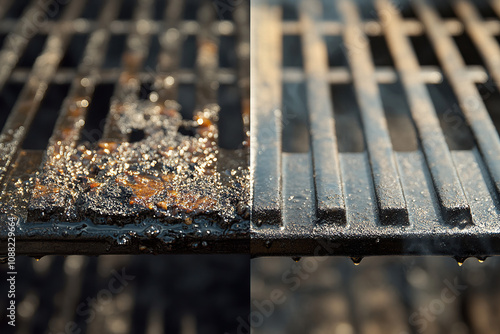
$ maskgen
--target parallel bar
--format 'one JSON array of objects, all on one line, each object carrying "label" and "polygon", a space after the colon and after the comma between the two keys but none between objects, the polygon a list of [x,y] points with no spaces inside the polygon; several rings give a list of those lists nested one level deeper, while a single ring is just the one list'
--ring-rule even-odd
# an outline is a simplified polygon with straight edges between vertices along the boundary
[{"label": "parallel bar", "polygon": [[[321,21],[316,23],[319,31],[323,36],[341,36],[344,30],[344,26],[341,22],[329,21]],[[420,21],[413,19],[404,19],[402,23],[402,32],[408,36],[421,36],[424,32],[424,27]],[[368,36],[383,36],[384,31],[381,22],[369,20],[361,22],[360,29]],[[463,25],[458,19],[447,19],[444,21],[445,27],[451,36],[460,35],[463,31]],[[297,21],[285,21],[283,24],[283,35],[298,35],[301,31],[301,24]],[[500,22],[492,20],[494,21],[487,21],[487,28],[492,33],[500,31]]]},{"label": "parallel bar", "polygon": [[470,35],[472,40],[477,46],[485,62],[488,69],[497,85],[500,84],[500,47],[493,34],[490,33],[485,27],[484,22],[475,6],[467,0],[457,0],[454,8],[458,15],[464,23],[466,31]]},{"label": "parallel bar", "polygon": [[[67,27],[72,33],[82,33],[80,34],[90,33],[97,28],[97,22],[95,21],[82,18],[78,18],[69,23]],[[135,24],[132,20],[117,20],[110,22],[109,28],[112,35],[119,35],[128,34],[133,28]],[[213,23],[212,29],[220,32],[220,35],[226,36],[235,35],[235,27],[232,21],[226,20],[221,20]],[[197,35],[200,29],[199,23],[195,20],[182,20],[179,24],[179,29],[182,35]],[[0,34],[8,34],[13,30],[19,20],[17,19],[6,19],[0,22]],[[163,20],[148,20],[150,27],[150,33],[153,34],[161,33],[164,22]],[[47,21],[44,25],[40,26],[38,32],[41,34],[48,34],[57,23],[54,21]]]},{"label": "parallel bar", "polygon": [[429,37],[439,59],[440,59],[445,72],[460,104],[462,110],[474,135],[481,153],[484,158],[490,174],[495,184],[497,193],[500,193],[500,140],[498,134],[479,93],[473,82],[470,81],[464,73],[465,66],[464,61],[458,49],[453,40],[447,33],[436,10],[427,1],[417,1],[413,2],[416,13],[424,23]]},{"label": "parallel bar", "polygon": [[281,172],[282,94],[282,83],[281,78],[282,58],[281,7],[275,4],[271,5],[263,0],[253,0],[251,4],[251,104],[251,158],[252,202],[252,222],[258,226],[264,222],[276,225],[281,224]]},{"label": "parallel bar", "polygon": [[80,136],[85,123],[84,121],[87,114],[87,107],[91,104],[96,84],[100,76],[100,68],[104,61],[110,37],[108,27],[110,22],[116,17],[122,1],[120,0],[107,0],[101,9],[98,28],[91,35],[86,46],[82,60],[75,75],[68,95],[64,101],[52,135],[49,142],[49,146],[47,156],[48,160],[62,145],[73,147]]},{"label": "parallel bar", "polygon": [[157,71],[158,73],[155,85],[159,96],[158,103],[163,103],[167,100],[173,100],[177,99],[179,81],[178,70],[180,62],[182,43],[184,37],[179,28],[180,22],[184,8],[184,2],[181,0],[170,1],[166,8],[164,16],[165,17],[160,37],[161,50],[158,57]]},{"label": "parallel bar", "polygon": [[381,218],[381,224],[386,225],[400,224],[405,225],[409,224],[408,214],[395,160],[378,86],[374,78],[374,67],[372,62],[367,39],[360,27],[360,18],[355,4],[347,0],[339,0],[338,5],[339,10],[343,15],[345,24],[344,39],[352,71],[353,81],[360,107],[366,143],[370,161],[379,211]]},{"label": "parallel bar", "polygon": [[[337,67],[329,69],[325,77],[329,85],[352,83],[350,71],[347,67]],[[421,66],[419,76],[420,80],[426,84],[438,84],[442,82],[443,75],[438,67],[434,66]],[[396,71],[389,67],[380,66],[375,69],[375,80],[380,84],[385,84],[396,83],[398,79],[398,75]],[[289,67],[283,69],[282,78],[285,83],[299,83],[305,81],[306,76],[302,69]],[[487,82],[488,76],[482,66],[476,66],[472,65],[467,67],[466,74],[473,83],[483,83]],[[51,82],[62,84],[67,83],[71,83],[77,74],[75,69],[65,68],[59,68]],[[227,68],[219,68],[217,74],[217,79],[220,84],[232,84],[238,81],[238,75],[233,69]],[[121,69],[117,68],[101,69],[98,83],[113,83],[117,81],[121,74]],[[176,76],[179,83],[192,84],[196,82],[196,73],[191,69],[178,69]],[[27,68],[19,68],[14,70],[8,82],[23,83],[28,79],[31,70]],[[140,72],[138,75],[140,81],[146,81],[151,80],[151,72]]]},{"label": "parallel bar", "polygon": [[283,153],[282,159],[283,197],[283,224],[286,230],[292,231],[296,233],[299,228],[302,231],[312,231],[316,220],[316,215],[313,176],[313,170],[310,153]]},{"label": "parallel bar", "polygon": [[326,78],[328,67],[327,50],[324,40],[320,34],[316,22],[320,21],[321,5],[319,1],[304,1],[300,2],[300,21],[302,25],[302,41],[307,84],[307,91],[309,114],[309,126],[310,126],[312,158],[314,166],[314,181],[316,193],[317,216],[322,221],[342,225],[346,223],[344,198],[340,173],[338,150],[335,129],[335,122],[329,87]]},{"label": "parallel bar", "polygon": [[[0,231],[5,227],[6,220],[2,220],[2,214],[5,214],[9,216],[14,216],[24,221],[27,215],[27,209],[32,189],[32,182],[30,181],[36,171],[37,172],[44,155],[44,151],[32,150],[21,150],[18,155],[13,169],[11,171],[10,175],[6,179],[4,190],[0,194]],[[20,189],[20,185],[22,185],[22,189]]]},{"label": "parallel bar", "polygon": [[244,146],[250,146],[250,65],[249,67],[250,59],[250,24],[248,15],[249,13],[248,1],[244,1],[241,5],[237,7],[233,13],[233,17],[236,23],[237,36],[238,42],[237,46],[238,70],[238,80],[242,103],[242,115],[244,136]]},{"label": "parallel bar", "polygon": [[[350,70],[346,67],[334,67],[329,69],[326,74],[325,78],[329,84],[345,84],[353,82]],[[421,82],[428,84],[438,84],[442,82],[443,76],[439,68],[435,66],[422,66],[418,75]],[[385,84],[396,83],[398,80],[398,74],[392,67],[381,66],[376,68],[375,67],[374,78],[379,84]],[[488,75],[482,66],[468,66],[465,70],[466,74],[470,80],[476,83],[484,83],[488,80]],[[288,82],[300,82],[305,80],[305,73],[299,68],[288,67],[283,69],[283,81]]]},{"label": "parallel bar", "polygon": [[197,122],[201,122],[201,127],[198,131],[202,137],[205,137],[210,145],[217,146],[218,138],[218,123],[220,107],[217,103],[217,95],[219,86],[216,75],[219,64],[219,37],[211,28],[216,18],[216,14],[212,3],[208,0],[204,0],[198,11],[197,16],[201,28],[197,36],[197,46],[196,71],[197,75],[196,90],[196,108],[194,114],[194,118]]},{"label": "parallel bar", "polygon": [[56,72],[58,66],[63,57],[71,36],[64,28],[66,22],[73,20],[78,16],[85,4],[85,1],[73,1],[67,6],[63,15],[58,25],[54,27],[54,31],[48,38],[43,52],[36,60],[31,74],[10,114],[5,126],[0,134],[0,170],[0,185],[10,164],[15,158],[18,150],[24,139],[26,132],[35,116],[40,104],[44,97],[49,84]]},{"label": "parallel bar", "polygon": [[6,0],[2,1],[2,6],[0,6],[0,19],[3,19],[4,17],[7,13],[12,5],[12,3],[15,1],[13,0]]},{"label": "parallel bar", "polygon": [[201,28],[197,37],[197,50],[196,69],[198,77],[196,88],[196,100],[197,108],[203,108],[208,104],[217,103],[218,82],[216,80],[216,72],[218,67],[219,39],[211,28],[216,18],[216,14],[211,1],[203,1],[198,12],[198,18]]},{"label": "parallel bar", "polygon": [[132,103],[137,100],[141,85],[138,77],[138,73],[141,69],[144,61],[148,54],[151,37],[151,26],[148,21],[152,15],[154,0],[139,1],[135,10],[134,21],[135,23],[130,34],[127,39],[126,44],[127,46],[122,58],[122,63],[123,71],[115,87],[114,93],[111,99],[111,104],[109,113],[107,117],[103,133],[103,140],[110,141],[124,141],[128,139],[130,133],[122,133],[119,128],[118,124],[123,108],[126,108],[128,103]]},{"label": "parallel bar", "polygon": [[[393,55],[394,61],[407,95],[411,112],[433,180],[438,199],[442,207],[442,213],[445,220],[452,225],[466,225],[472,223],[470,209],[456,171],[454,164],[428,91],[425,86],[419,79],[419,64],[408,38],[402,34],[401,23],[401,17],[389,0],[378,0],[376,4],[381,17],[385,19],[383,24],[388,44]],[[382,15],[389,12],[390,15]]]},{"label": "parallel bar", "polygon": [[5,84],[14,68],[23,54],[30,40],[35,36],[36,32],[30,30],[35,17],[36,16],[43,12],[44,6],[42,6],[43,0],[32,0],[20,19],[16,20],[16,24],[8,33],[1,51],[0,52],[0,91],[4,88]]}]

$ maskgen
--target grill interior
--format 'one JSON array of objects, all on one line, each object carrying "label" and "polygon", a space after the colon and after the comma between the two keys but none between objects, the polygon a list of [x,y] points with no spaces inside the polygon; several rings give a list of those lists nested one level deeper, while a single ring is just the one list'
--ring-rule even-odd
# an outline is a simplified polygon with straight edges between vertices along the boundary
[{"label": "grill interior", "polygon": [[309,255],[319,253],[354,256],[396,254],[434,254],[451,255],[458,258],[498,254],[500,169],[498,95],[500,47],[498,43],[500,6],[498,1],[450,1],[434,3],[427,1],[321,1],[261,1],[252,2],[251,14],[252,18],[252,119],[252,255]]},{"label": "grill interior", "polygon": [[[30,255],[71,254],[194,252],[243,252],[248,249],[248,160],[247,156],[249,128],[249,11],[245,4],[223,12],[214,7],[211,1],[164,1],[148,0],[98,1],[70,1],[65,5],[43,1],[7,2],[0,11],[0,35],[3,42],[0,53],[0,83],[2,110],[0,117],[0,213],[2,222],[13,216],[18,218],[17,253]],[[0,235],[6,238],[6,224],[0,224]],[[171,179],[178,179],[179,188],[166,189],[175,182]]]}]

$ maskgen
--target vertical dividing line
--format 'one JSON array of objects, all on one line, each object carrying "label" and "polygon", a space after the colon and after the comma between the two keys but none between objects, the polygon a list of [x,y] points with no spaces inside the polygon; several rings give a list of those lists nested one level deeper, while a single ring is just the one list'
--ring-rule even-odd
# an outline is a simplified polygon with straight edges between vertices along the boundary
[{"label": "vertical dividing line", "polygon": [[397,168],[379,91],[378,84],[375,77],[375,71],[369,49],[368,40],[362,29],[362,25],[357,8],[354,2],[347,0],[338,0],[338,8],[344,19],[345,27],[343,34],[345,46],[351,69],[353,82],[361,111],[363,127],[375,189],[381,224],[386,225],[409,225],[407,208]]},{"label": "vertical dividing line", "polygon": [[254,225],[259,226],[263,223],[281,225],[281,188],[282,114],[282,33],[281,26],[282,10],[279,5],[270,3],[264,0],[252,0],[251,5],[251,132],[251,147],[250,154],[251,158],[252,202],[252,221]]},{"label": "vertical dividing line", "polygon": [[177,100],[178,94],[178,82],[177,71],[180,65],[180,61],[183,37],[179,29],[184,7],[184,0],[171,0],[166,7],[162,29],[159,38],[161,49],[158,57],[157,72],[157,79],[155,83],[155,87],[159,97],[158,102],[161,104],[168,100]]},{"label": "vertical dividing line", "polygon": [[233,14],[234,20],[237,26],[237,39],[238,77],[238,81],[240,89],[242,102],[242,114],[244,137],[244,146],[250,146],[250,65],[249,67],[250,59],[250,23],[248,17],[249,7],[248,5],[249,1],[243,1],[241,5],[236,8]]},{"label": "vertical dividing line", "polygon": [[151,20],[154,4],[154,0],[140,0],[135,9],[132,30],[126,41],[126,50],[123,55],[122,62],[123,70],[115,87],[114,93],[111,99],[111,104],[109,113],[106,119],[105,127],[103,133],[103,140],[108,141],[125,141],[129,138],[129,133],[122,133],[118,126],[118,122],[127,104],[136,102],[140,91],[141,83],[139,76],[143,63],[148,54],[151,37],[151,31],[152,27]]},{"label": "vertical dividing line", "polygon": [[498,134],[479,93],[474,83],[467,74],[467,69],[460,52],[445,27],[437,12],[433,6],[426,1],[415,1],[413,3],[417,16],[421,19],[424,24],[426,31],[456,96],[469,126],[471,129],[475,138],[479,149],[486,163],[486,165],[494,183],[497,193],[500,194],[500,140]]},{"label": "vertical dividing line", "polygon": [[327,78],[328,68],[327,48],[318,26],[321,19],[321,1],[308,1],[302,0],[300,4],[300,20],[302,35],[303,54],[306,76],[311,144],[311,156],[314,167],[314,178],[316,194],[317,216],[319,220],[342,225],[346,224],[345,204],[340,173],[339,157],[335,127],[335,122]]},{"label": "vertical dividing line", "polygon": [[[4,90],[3,89],[17,63],[24,53],[29,42],[36,34],[36,31],[33,31],[31,25],[35,17],[41,13],[43,13],[44,6],[42,6],[43,0],[32,0],[28,7],[22,15],[17,21],[12,31],[6,37],[1,51],[0,52],[0,90]],[[3,3],[0,7],[5,10],[2,16],[6,14],[7,10],[7,6],[4,8]]]},{"label": "vertical dividing line", "polygon": [[428,91],[421,79],[418,61],[408,38],[404,34],[402,20],[398,11],[389,0],[377,0],[376,5],[380,16],[383,20],[382,25],[385,32],[389,48],[392,53],[395,64],[405,89],[410,106],[411,114],[414,121],[431,174],[437,195],[445,221],[453,225],[472,224],[470,209],[456,171],[454,164]]},{"label": "vertical dividing line", "polygon": [[58,66],[63,57],[70,40],[72,31],[69,27],[71,26],[73,20],[78,17],[86,2],[87,1],[73,1],[67,5],[61,19],[53,28],[42,53],[36,60],[27,82],[23,88],[3,129],[0,135],[0,185],[8,168],[12,161],[15,161],[18,151],[26,134],[27,130],[30,126],[46,93],[48,86],[55,74]]}]

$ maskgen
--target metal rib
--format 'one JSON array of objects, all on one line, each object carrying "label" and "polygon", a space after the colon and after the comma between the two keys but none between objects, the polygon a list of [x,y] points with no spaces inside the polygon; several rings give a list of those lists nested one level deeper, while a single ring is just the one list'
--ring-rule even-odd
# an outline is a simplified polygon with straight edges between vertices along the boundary
[{"label": "metal rib", "polygon": [[184,2],[181,0],[175,0],[170,2],[166,7],[165,18],[160,37],[161,50],[158,57],[157,71],[158,71],[156,86],[159,96],[158,103],[163,103],[167,100],[173,100],[177,99],[179,81],[178,70],[180,62],[182,41],[185,38],[179,28],[180,22],[184,8]]},{"label": "metal rib", "polygon": [[198,78],[196,88],[196,103],[198,108],[203,108],[208,104],[217,103],[218,82],[216,80],[216,73],[218,66],[219,38],[211,28],[215,19],[216,14],[210,1],[204,1],[198,12],[198,20],[201,28],[197,37],[197,50],[196,67]]},{"label": "metal rib", "polygon": [[3,89],[14,68],[24,53],[29,42],[36,34],[36,31],[29,30],[29,29],[34,21],[34,17],[42,11],[45,7],[41,5],[46,2],[39,0],[32,0],[30,4],[24,12],[19,20],[17,20],[15,25],[6,37],[3,48],[0,52],[0,90]]},{"label": "metal rib", "polygon": [[49,84],[52,79],[69,43],[71,35],[64,29],[66,22],[74,20],[79,14],[85,5],[85,1],[71,2],[67,7],[58,25],[54,26],[54,30],[48,38],[43,52],[36,60],[31,74],[28,80],[20,94],[16,103],[0,135],[0,169],[0,184],[10,164],[15,158],[18,150],[34,117],[45,94]]},{"label": "metal rib", "polygon": [[78,68],[68,95],[64,101],[52,135],[49,142],[48,155],[49,157],[57,147],[63,145],[74,146],[83,128],[88,107],[92,101],[92,98],[96,84],[100,77],[100,68],[104,61],[110,37],[110,33],[108,29],[109,23],[115,19],[118,13],[122,0],[109,0],[102,6],[98,27],[92,34],[89,39],[81,62]]},{"label": "metal rib", "polygon": [[478,91],[473,82],[471,82],[465,74],[465,64],[458,49],[453,40],[447,33],[443,26],[440,18],[435,9],[427,1],[417,1],[413,3],[416,13],[424,23],[428,35],[433,45],[437,55],[460,104],[460,106],[476,139],[478,146],[485,160],[487,167],[495,185],[496,190],[500,195],[500,141],[499,137]]},{"label": "metal rib", "polygon": [[355,4],[347,0],[342,0],[338,2],[339,11],[343,14],[345,24],[344,37],[345,44],[351,66],[354,85],[360,107],[366,143],[370,161],[381,222],[384,225],[401,224],[408,225],[408,214],[400,180],[395,162],[387,125],[377,83],[374,78],[374,68],[371,58],[367,39],[360,27],[361,22]]},{"label": "metal rib", "polygon": [[272,5],[262,0],[256,0],[252,2],[251,13],[251,74],[251,159],[252,199],[253,203],[252,210],[252,222],[258,226],[265,221],[278,226],[281,222],[281,144],[282,124],[281,115],[282,85],[281,78],[282,56],[281,9],[279,5]]},{"label": "metal rib", "polygon": [[242,115],[244,136],[244,145],[250,145],[250,69],[249,65],[250,59],[250,24],[248,16],[249,10],[248,4],[245,0],[241,5],[237,7],[233,13],[233,16],[237,26],[237,34],[238,42],[237,47],[238,69],[238,80],[241,94],[242,106]]},{"label": "metal rib", "polygon": [[0,19],[3,19],[4,17],[7,13],[12,5],[12,2],[13,4],[14,0],[5,0],[2,2],[2,6],[0,6]]},{"label": "metal rib", "polygon": [[110,111],[107,117],[103,133],[103,140],[110,141],[125,141],[129,138],[129,133],[122,133],[118,126],[118,121],[122,112],[123,108],[126,108],[128,103],[132,103],[137,100],[141,85],[138,76],[140,70],[147,55],[151,38],[151,25],[149,21],[152,15],[154,0],[145,0],[138,2],[135,12],[133,29],[127,39],[126,44],[126,49],[123,55],[122,62],[123,71],[116,85],[111,101]]},{"label": "metal rib", "polygon": [[218,141],[218,126],[217,126],[220,108],[217,102],[217,94],[219,85],[216,74],[219,64],[218,58],[219,50],[219,37],[212,29],[213,23],[216,19],[216,13],[210,1],[204,1],[198,10],[197,17],[201,28],[197,36],[197,45],[196,70],[197,77],[196,88],[196,109],[194,113],[195,120],[205,123],[206,119],[208,127],[202,126],[209,131],[202,131],[202,136],[206,137],[210,141],[212,145],[216,145]]},{"label": "metal rib", "polygon": [[492,34],[485,28],[484,23],[477,9],[468,0],[458,0],[454,8],[457,14],[465,24],[465,27],[472,40],[477,46],[493,78],[498,85],[500,82],[500,47],[493,34]]},{"label": "metal rib", "polygon": [[[396,10],[388,0],[379,0],[376,4],[381,17],[385,18],[384,25],[387,41],[406,92],[410,106],[412,117],[415,123],[426,159],[431,172],[432,178],[439,201],[442,207],[442,213],[446,221],[453,225],[466,225],[472,223],[470,209],[456,171],[448,148],[429,94],[425,86],[419,79],[419,64],[408,39],[401,32],[401,18]],[[391,15],[383,15],[383,13],[391,13]]]},{"label": "metal rib", "polygon": [[303,51],[307,83],[307,89],[312,157],[314,168],[314,179],[316,194],[317,215],[320,220],[342,225],[346,223],[344,198],[340,173],[338,150],[335,129],[335,122],[329,87],[326,78],[328,67],[327,51],[325,43],[320,33],[316,22],[320,20],[321,6],[320,1],[302,1],[300,6],[302,30]]}]

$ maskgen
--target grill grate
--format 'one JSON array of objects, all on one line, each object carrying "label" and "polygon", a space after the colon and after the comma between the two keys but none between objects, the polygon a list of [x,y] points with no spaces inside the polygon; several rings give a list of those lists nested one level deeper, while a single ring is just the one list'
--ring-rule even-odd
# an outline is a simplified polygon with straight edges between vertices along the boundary
[{"label": "grill grate", "polygon": [[[218,17],[212,3],[176,0],[166,2],[154,0],[139,1],[115,0],[100,2],[74,1],[57,8],[58,14],[52,15],[47,1],[32,1],[19,17],[7,17],[2,21],[0,30],[8,34],[0,52],[0,89],[11,83],[25,83],[0,133],[0,216],[0,237],[6,238],[6,223],[9,217],[19,217],[16,252],[29,255],[173,252],[244,252],[248,250],[247,165],[248,104],[248,77],[249,41],[247,4],[236,7],[230,19]],[[137,148],[139,166],[154,167],[154,160],[141,156],[154,134],[148,126],[131,131],[138,121],[134,112],[126,111],[133,105],[144,114],[142,120],[149,125],[157,121],[179,130],[180,142],[189,146],[167,148],[182,157],[193,141],[200,142],[199,162],[210,159],[213,165],[202,165],[194,160],[189,166],[195,173],[204,166],[215,182],[206,185],[211,198],[225,197],[226,207],[213,208],[209,198],[198,192],[197,184],[186,177],[180,183],[196,191],[192,194],[183,192],[171,202],[151,206],[152,197],[156,202],[162,190],[151,195],[152,184],[161,184],[162,166],[156,176],[148,175],[139,181],[137,171],[125,167],[125,186],[136,190],[129,198],[114,197],[115,193],[105,190],[89,202],[81,199],[82,193],[109,182],[111,168],[104,171],[101,166],[85,165],[83,154],[72,161],[80,153],[92,152],[94,159],[108,166],[124,163],[119,155],[114,162],[101,154],[113,155],[114,147]],[[62,104],[45,151],[24,149],[23,141],[37,125],[33,121],[40,111],[49,86],[56,84],[70,85],[70,89]],[[43,49],[30,69],[19,66],[20,57],[34,50],[29,45],[39,35],[47,36]],[[86,124],[91,112],[103,119],[102,130],[96,143],[87,143],[89,130]],[[104,110],[92,109],[93,104],[103,104],[93,98],[102,85],[114,85],[109,107]],[[74,60],[65,62],[65,57],[78,49],[70,42],[77,36],[88,35],[80,62],[68,67]],[[235,67],[219,67],[219,56],[225,52],[239,59]],[[177,101],[190,105],[184,91],[193,92],[195,111],[181,110]],[[219,44],[220,35],[237,39],[236,45],[220,51]],[[25,29],[41,15],[47,16],[47,20],[37,26],[36,33],[27,33]],[[219,127],[222,133],[229,131],[231,138],[242,138],[241,142],[225,142],[218,137]],[[100,7],[96,18],[89,18],[84,10],[86,5]],[[181,65],[181,59],[195,54],[194,67]],[[0,18],[9,13],[8,4],[0,9]],[[124,38],[124,53],[114,41]],[[96,180],[80,189],[79,180],[91,181]],[[188,46],[190,37],[196,38],[196,46]],[[236,91],[238,95],[236,105],[231,93]],[[189,19],[192,11],[196,12],[196,20]],[[232,87],[226,94],[220,86]],[[132,8],[130,19],[125,8]],[[219,123],[219,104],[223,110]],[[128,209],[120,211],[122,203]],[[100,174],[103,184],[97,183]],[[225,110],[226,105],[234,110]]]},{"label": "grill grate", "polygon": [[[252,68],[253,124],[251,160],[252,170],[252,255],[311,255],[325,247],[331,255],[359,256],[386,254],[440,254],[460,257],[498,254],[499,221],[500,141],[492,119],[496,119],[493,111],[486,108],[486,100],[497,92],[499,48],[497,40],[500,2],[490,1],[496,16],[483,19],[476,5],[464,0],[447,3],[458,16],[441,17],[439,5],[424,1],[392,3],[388,0],[357,2],[340,0],[332,3],[321,1],[284,2],[280,3],[261,0],[252,4]],[[469,65],[458,38],[464,34],[469,37],[485,63]],[[451,88],[451,97],[439,92],[437,96],[448,104],[456,97],[457,103],[446,108],[431,97],[433,90],[444,85]],[[399,150],[401,133],[407,138],[416,135],[417,149]],[[465,140],[470,132],[472,147],[456,149],[453,135]],[[436,53],[438,64],[421,64],[421,55]],[[363,143],[359,150],[345,149],[345,138]],[[415,49],[415,38],[429,39],[430,48]],[[404,96],[388,93],[388,84],[401,86]],[[292,89],[305,91],[305,102],[293,97]],[[341,93],[344,86],[353,87],[353,98]],[[301,48],[297,55],[289,44],[291,37]],[[397,104],[403,98],[408,111]],[[306,132],[301,137],[297,124]],[[361,139],[355,139],[358,127]]]}]

